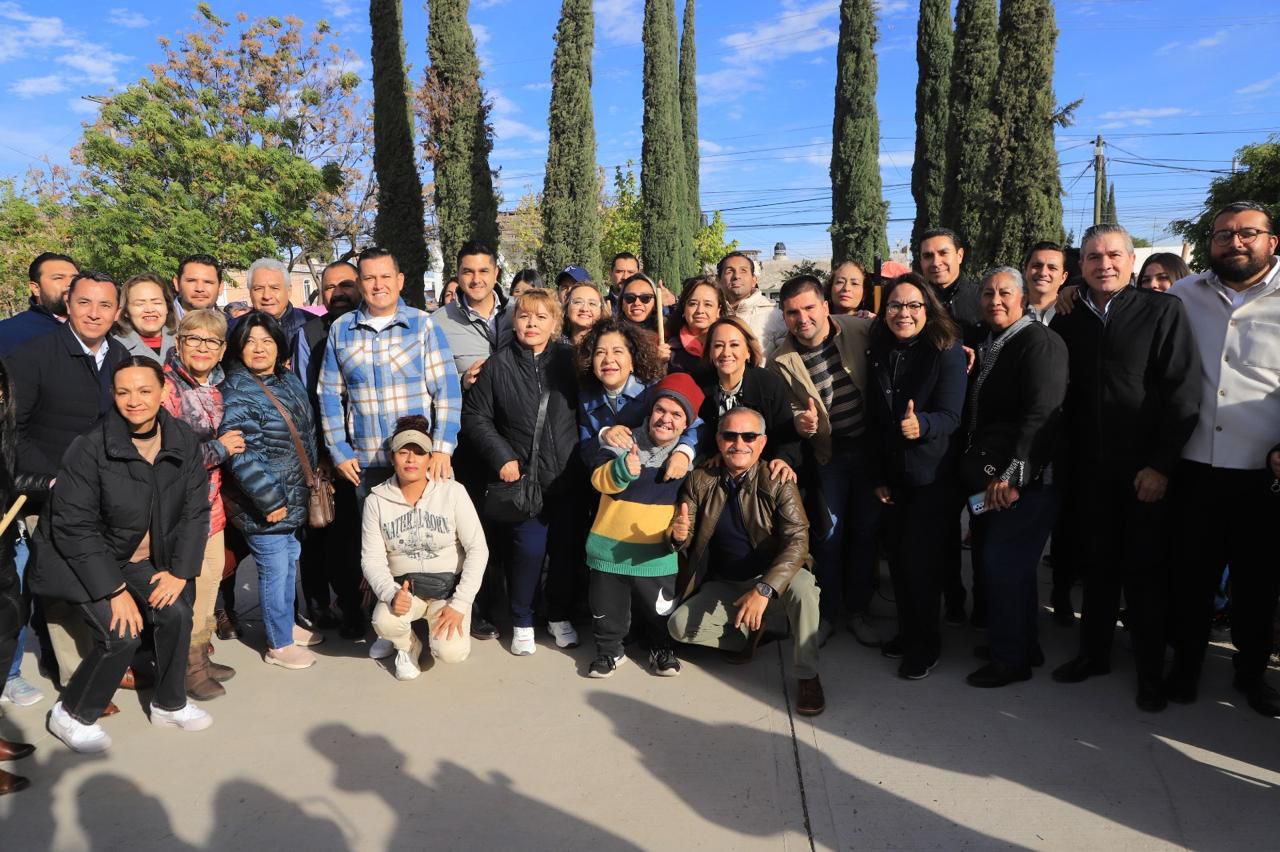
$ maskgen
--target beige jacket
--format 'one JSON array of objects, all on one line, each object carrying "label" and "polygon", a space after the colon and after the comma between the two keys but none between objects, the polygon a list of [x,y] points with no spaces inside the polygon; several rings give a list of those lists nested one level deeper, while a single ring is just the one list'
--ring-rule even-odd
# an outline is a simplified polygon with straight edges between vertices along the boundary
[{"label": "beige jacket", "polygon": [[[787,335],[775,351],[767,367],[782,377],[788,388],[793,412],[797,413],[805,410],[810,399],[814,399],[819,414],[817,432],[810,440],[817,462],[826,464],[832,457],[831,427],[828,412],[804,364],[793,337]],[[837,345],[844,368],[865,400],[867,390],[867,353],[869,346],[869,330],[873,320],[849,315],[834,315],[829,318],[834,325]]]}]

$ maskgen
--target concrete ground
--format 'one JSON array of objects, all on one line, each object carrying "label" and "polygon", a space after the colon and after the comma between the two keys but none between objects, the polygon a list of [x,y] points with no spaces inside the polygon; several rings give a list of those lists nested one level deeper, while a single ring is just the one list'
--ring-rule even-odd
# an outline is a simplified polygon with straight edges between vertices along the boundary
[{"label": "concrete ground", "polygon": [[[32,778],[31,790],[0,798],[0,849],[69,850],[692,849],[1034,848],[1039,849],[1266,849],[1280,844],[1280,721],[1257,717],[1231,691],[1229,652],[1214,649],[1198,703],[1151,716],[1135,709],[1132,664],[1119,639],[1114,674],[1072,686],[1053,684],[1047,670],[1072,655],[1077,632],[1042,619],[1042,641],[1050,663],[1029,682],[989,692],[964,685],[983,635],[969,628],[945,628],[943,660],[928,679],[912,683],[895,677],[895,665],[841,632],[824,649],[821,666],[829,709],[813,720],[794,715],[788,643],[767,646],[749,666],[728,666],[714,653],[685,648],[683,675],[673,680],[649,675],[638,652],[608,681],[586,679],[590,648],[559,652],[543,633],[536,656],[514,659],[500,642],[475,643],[472,658],[460,666],[434,665],[415,681],[402,684],[366,656],[367,646],[329,637],[311,670],[296,673],[264,665],[257,656],[264,640],[254,611],[245,643],[218,643],[216,659],[239,669],[226,697],[205,705],[217,722],[201,734],[149,728],[138,695],[120,692],[121,714],[103,721],[115,744],[105,756],[75,756],[44,730],[53,693],[28,654],[23,672],[52,697],[29,709],[5,705],[0,735],[38,744],[34,757],[3,766]],[[888,633],[892,606],[877,600]]]}]

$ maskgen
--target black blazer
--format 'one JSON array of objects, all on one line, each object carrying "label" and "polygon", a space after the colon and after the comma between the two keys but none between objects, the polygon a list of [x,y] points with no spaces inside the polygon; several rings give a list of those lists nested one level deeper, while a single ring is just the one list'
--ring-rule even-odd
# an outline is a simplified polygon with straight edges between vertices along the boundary
[{"label": "black blazer", "polygon": [[[762,456],[765,460],[783,459],[798,473],[803,459],[801,439],[796,431],[786,383],[780,376],[762,367],[747,366],[738,398],[738,406],[752,409],[763,415],[766,425],[767,444]],[[718,401],[719,382],[716,373],[701,375],[704,401],[698,413],[704,424],[701,434],[698,456],[702,458],[711,458],[719,454],[716,438],[719,418]]]},{"label": "black blazer", "polygon": [[126,359],[129,353],[116,337],[109,336],[104,342],[108,349],[101,371],[97,369],[94,357],[86,354],[68,324],[63,324],[53,332],[31,340],[5,360],[13,385],[18,444],[16,458],[17,473],[46,480],[54,476],[65,453],[75,438],[90,429],[112,407],[110,384],[114,366]]},{"label": "black blazer", "polygon": [[113,408],[100,424],[71,443],[32,540],[33,556],[26,579],[34,593],[75,603],[105,599],[123,584],[123,570],[146,533],[150,532],[151,562],[159,569],[189,581],[199,575],[209,531],[208,479],[197,438],[186,424],[160,410],[161,447],[154,464],[143,460],[130,438],[127,423]]},{"label": "black blazer", "polygon": [[[960,419],[967,387],[966,368],[967,358],[959,341],[941,352],[924,338],[899,353],[896,372],[891,354],[895,346],[877,334],[870,348],[867,405],[871,471],[875,484],[893,488],[925,486],[936,481],[947,466],[944,461],[961,423]],[[911,441],[903,437],[901,427],[908,401],[912,401],[920,427],[920,437]]]}]

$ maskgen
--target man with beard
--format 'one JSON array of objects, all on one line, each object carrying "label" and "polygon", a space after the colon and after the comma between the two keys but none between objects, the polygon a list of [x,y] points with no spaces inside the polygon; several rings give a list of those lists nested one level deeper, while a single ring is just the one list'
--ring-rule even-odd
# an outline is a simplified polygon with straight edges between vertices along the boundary
[{"label": "man with beard", "polygon": [[728,315],[738,317],[747,323],[767,358],[771,358],[774,351],[786,336],[787,330],[781,309],[768,297],[758,290],[758,280],[754,260],[744,252],[734,250],[721,259],[717,266],[717,277],[718,285],[729,306]]},{"label": "man with beard", "polygon": [[216,309],[216,302],[221,290],[221,267],[215,258],[207,254],[193,254],[182,259],[172,282],[176,293],[175,308],[179,319],[188,311],[202,309]]},{"label": "man with beard", "polygon": [[1179,583],[1174,585],[1172,631],[1175,664],[1165,687],[1170,701],[1194,702],[1209,636],[1214,594],[1225,565],[1231,565],[1231,638],[1236,649],[1233,684],[1255,711],[1270,717],[1280,716],[1280,695],[1263,681],[1273,643],[1272,624],[1280,583],[1269,534],[1275,514],[1280,461],[1280,334],[1280,258],[1276,257],[1278,241],[1269,211],[1256,202],[1242,201],[1226,205],[1214,218],[1210,242],[1210,271],[1182,279],[1168,291],[1183,301],[1201,361],[1199,418],[1178,467],[1174,492]]},{"label": "man with beard", "polygon": [[[363,636],[365,627],[359,586],[361,577],[359,554],[359,514],[356,510],[354,487],[344,479],[332,475],[332,464],[325,449],[321,449],[321,465],[329,468],[335,487],[335,520],[327,527],[310,530],[303,544],[300,561],[302,583],[309,618],[317,629],[336,627],[336,620],[330,608],[330,586],[334,589],[343,617],[339,631],[342,638],[357,639]],[[317,387],[330,327],[337,318],[355,309],[360,299],[357,268],[348,261],[339,261],[325,266],[320,279],[320,297],[328,313],[309,320],[298,332],[293,343],[293,368],[308,390],[317,423],[317,447],[324,448],[323,433],[320,427],[320,406]]]},{"label": "man with beard", "polygon": [[0,358],[9,356],[29,340],[57,329],[67,316],[65,297],[70,281],[79,271],[79,267],[71,257],[46,251],[35,258],[29,268],[30,297],[28,310],[0,322]]}]

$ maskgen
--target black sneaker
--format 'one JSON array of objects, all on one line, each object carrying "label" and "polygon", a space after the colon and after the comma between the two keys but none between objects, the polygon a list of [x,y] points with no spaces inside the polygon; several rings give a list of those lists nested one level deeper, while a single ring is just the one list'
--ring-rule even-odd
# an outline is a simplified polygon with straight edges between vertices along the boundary
[{"label": "black sneaker", "polygon": [[487,640],[496,639],[498,635],[498,630],[494,625],[478,614],[473,612],[472,617],[470,631],[472,638],[479,640]]},{"label": "black sneaker", "polygon": [[[681,670],[681,665],[673,649],[669,648],[660,648],[650,651],[649,657],[650,668],[655,675],[666,677],[673,677],[679,675]],[[591,670],[594,670],[594,662]]]},{"label": "black sneaker", "polygon": [[944,621],[949,626],[956,627],[964,625],[966,620],[965,608],[963,601],[947,603],[945,607]]},{"label": "black sneaker", "polygon": [[881,655],[890,659],[902,659],[905,653],[903,644],[900,637],[896,637],[886,642],[882,643],[881,648]]},{"label": "black sneaker", "polygon": [[588,671],[588,677],[600,679],[611,677],[619,665],[626,659],[625,655],[616,658],[603,653],[595,659],[590,665]]},{"label": "black sneaker", "polygon": [[938,657],[928,658],[904,659],[900,665],[898,673],[900,677],[911,680],[918,680],[926,678],[938,662]]}]

